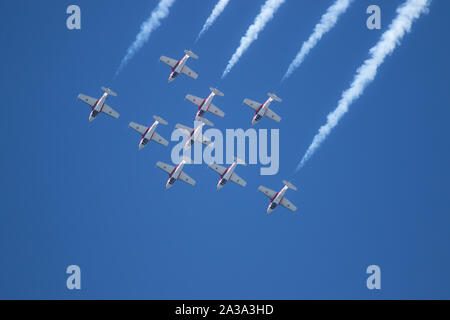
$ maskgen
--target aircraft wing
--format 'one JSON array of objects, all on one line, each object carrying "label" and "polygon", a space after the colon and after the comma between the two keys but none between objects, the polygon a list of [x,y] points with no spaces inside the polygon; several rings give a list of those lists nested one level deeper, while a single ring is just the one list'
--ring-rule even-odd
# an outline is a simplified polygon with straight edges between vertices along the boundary
[{"label": "aircraft wing", "polygon": [[194,179],[193,179],[185,173],[184,172],[180,172],[182,173],[180,174],[178,179],[183,181],[194,186],[196,182],[195,181]]},{"label": "aircraft wing", "polygon": [[164,146],[168,146],[168,144],[169,144],[167,140],[166,140],[162,137],[156,132],[153,132],[153,134],[151,138],[151,140],[152,140]]},{"label": "aircraft wing", "polygon": [[220,109],[216,106],[212,104],[210,104],[207,110],[208,111],[220,117],[224,117],[225,113]]},{"label": "aircraft wing", "polygon": [[223,175],[226,170],[226,168],[222,166],[215,164],[209,164],[208,166],[219,174],[219,175]]},{"label": "aircraft wing", "polygon": [[86,103],[91,106],[91,107],[95,105],[95,104],[98,100],[96,99],[83,94],[79,94],[78,97],[78,99]]},{"label": "aircraft wing", "polygon": [[187,135],[188,137],[191,134],[194,129],[191,128],[183,125],[181,124],[176,124],[176,126],[175,127],[183,132],[183,134]]},{"label": "aircraft wing", "polygon": [[245,98],[243,102],[251,108],[256,111],[257,110],[261,107],[262,104],[252,100]]},{"label": "aircraft wing", "polygon": [[269,118],[277,122],[280,122],[281,121],[281,117],[276,114],[276,113],[271,110],[272,109],[267,108],[267,109],[264,115]]},{"label": "aircraft wing", "polygon": [[297,207],[290,202],[287,198],[283,197],[280,203],[280,204],[286,208],[294,212],[297,210]]},{"label": "aircraft wing", "polygon": [[182,70],[181,72],[186,75],[194,79],[197,79],[198,77],[197,73],[196,73],[191,69],[187,66],[185,65]]},{"label": "aircraft wing", "polygon": [[193,103],[194,104],[198,106],[200,106],[204,100],[204,99],[188,94],[187,96],[186,94],[186,99]]},{"label": "aircraft wing", "polygon": [[118,119],[119,117],[119,113],[117,112],[112,108],[106,104],[104,104],[102,108],[102,112],[107,114],[114,118]]},{"label": "aircraft wing", "polygon": [[160,62],[161,61],[165,63],[171,67],[173,68],[178,62],[177,60],[164,56],[161,56],[160,58]]},{"label": "aircraft wing", "polygon": [[141,125],[134,122],[130,122],[129,124],[129,128],[130,127],[142,135],[144,135],[146,132],[148,128],[147,126]]},{"label": "aircraft wing", "polygon": [[263,186],[259,186],[258,189],[259,191],[263,193],[268,197],[271,199],[273,199],[277,193],[277,192],[274,191],[270,189]]},{"label": "aircraft wing", "polygon": [[230,180],[237,184],[242,185],[240,186],[245,187],[247,183],[246,182],[245,180],[244,180],[235,173],[233,171],[233,173],[230,178]]},{"label": "aircraft wing", "polygon": [[159,161],[155,164],[161,169],[169,174],[171,174],[175,168],[175,167],[165,163]]}]

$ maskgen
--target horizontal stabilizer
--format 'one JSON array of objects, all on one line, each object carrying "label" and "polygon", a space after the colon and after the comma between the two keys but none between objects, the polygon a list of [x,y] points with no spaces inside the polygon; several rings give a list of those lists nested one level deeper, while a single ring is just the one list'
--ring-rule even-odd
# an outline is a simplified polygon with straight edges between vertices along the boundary
[{"label": "horizontal stabilizer", "polygon": [[162,118],[158,116],[154,115],[153,118],[160,123],[164,125],[168,125],[168,122],[166,121]]},{"label": "horizontal stabilizer", "polygon": [[117,96],[117,94],[115,92],[108,88],[102,87],[101,89],[109,95],[113,96]]},{"label": "horizontal stabilizer", "polygon": [[177,124],[176,123],[175,128],[181,130],[181,132],[185,135],[189,136],[194,129],[191,128],[183,125],[181,124]]},{"label": "horizontal stabilizer", "polygon": [[197,59],[199,58],[196,54],[189,50],[185,50],[184,52],[191,58]]},{"label": "horizontal stabilizer", "polygon": [[198,121],[200,121],[204,123],[205,125],[210,126],[211,126],[211,127],[215,125],[210,121],[207,119],[202,117],[198,117]]},{"label": "horizontal stabilizer", "polygon": [[296,191],[297,189],[293,184],[287,181],[283,180],[282,183],[287,186],[289,187],[287,188],[289,188]]},{"label": "horizontal stabilizer", "polygon": [[278,96],[273,93],[268,93],[268,96],[272,98],[274,100],[278,102],[282,102],[282,99],[278,97]]},{"label": "horizontal stabilizer", "polygon": [[210,88],[211,91],[216,95],[220,96],[224,96],[224,93],[223,93],[216,88]]}]

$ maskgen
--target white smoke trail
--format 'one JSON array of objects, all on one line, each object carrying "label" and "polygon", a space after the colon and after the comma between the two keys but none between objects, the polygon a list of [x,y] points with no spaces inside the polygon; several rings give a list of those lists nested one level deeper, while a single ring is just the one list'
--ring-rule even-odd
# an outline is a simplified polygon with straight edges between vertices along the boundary
[{"label": "white smoke trail", "polygon": [[406,32],[410,32],[413,21],[420,17],[421,14],[427,12],[431,0],[408,0],[397,9],[397,15],[387,30],[382,35],[378,43],[370,49],[370,56],[357,71],[350,88],[344,91],[336,109],[327,116],[327,123],[320,128],[295,171],[300,170],[330,133],[342,117],[348,110],[349,105],[362,94],[367,85],[375,78],[378,68],[384,61],[387,55],[391,54],[402,39]]},{"label": "white smoke trail", "polygon": [[137,35],[135,40],[127,50],[126,54],[122,60],[119,67],[116,72],[116,76],[123,69],[136,53],[148,40],[152,32],[156,29],[161,25],[161,20],[168,16],[170,7],[173,5],[176,0],[161,0],[156,8],[152,10],[150,17],[145,21],[141,25],[140,31]]},{"label": "white smoke trail", "polygon": [[257,39],[259,32],[263,30],[268,21],[272,19],[275,13],[278,9],[286,0],[267,0],[261,8],[261,11],[255,19],[253,23],[248,29],[245,35],[240,39],[240,45],[235,52],[229,61],[222,75],[222,79],[230,72],[232,68],[239,60],[243,54],[249,47],[253,41]]},{"label": "white smoke trail", "polygon": [[282,81],[289,77],[301,64],[310,51],[313,49],[320,40],[324,34],[331,30],[335,25],[340,15],[346,11],[353,0],[336,0],[333,5],[328,8],[325,14],[323,14],[319,23],[315,27],[313,32],[310,36],[308,40],[303,43],[301,48],[295,58],[289,66],[287,71],[283,77]]},{"label": "white smoke trail", "polygon": [[209,29],[218,17],[224,10],[228,4],[230,0],[219,0],[215,6],[212,12],[206,21],[198,35],[196,41],[198,41],[201,36]]}]

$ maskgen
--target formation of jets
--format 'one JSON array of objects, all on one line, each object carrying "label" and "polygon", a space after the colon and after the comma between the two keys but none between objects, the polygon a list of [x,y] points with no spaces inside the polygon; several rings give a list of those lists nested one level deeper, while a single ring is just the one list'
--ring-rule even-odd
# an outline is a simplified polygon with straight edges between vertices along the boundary
[{"label": "formation of jets", "polygon": [[[206,99],[189,94],[185,98],[198,107],[195,117],[196,122],[195,129],[178,123],[174,126],[188,138],[184,150],[189,149],[196,141],[208,146],[214,143],[210,139],[202,135],[202,127],[215,125],[203,116],[208,112],[223,118],[225,113],[211,102],[215,96],[224,96],[224,94],[216,88],[210,88],[210,94]],[[154,123],[149,126],[130,121],[129,126],[141,135],[138,146],[139,151],[152,141],[167,147],[170,143],[155,131],[159,124],[168,125],[167,121],[158,116],[154,115]],[[111,89],[102,87],[104,94],[98,99],[82,94],[78,94],[78,99],[90,105],[91,109],[89,119],[90,123],[102,112],[114,118],[119,119],[119,113],[105,103],[108,96],[118,96]],[[253,109],[255,113],[251,121],[253,126],[265,116],[277,122],[281,122],[281,117],[269,108],[272,101],[281,102],[280,98],[273,93],[268,93],[268,99],[263,103],[256,102],[247,98],[242,102]],[[207,165],[221,176],[216,187],[219,191],[227,182],[231,181],[245,188],[248,183],[235,172],[238,165],[246,165],[243,160],[236,158],[228,168],[212,163]],[[172,82],[180,73],[186,75],[196,80],[199,75],[186,65],[189,58],[199,59],[197,55],[191,51],[185,50],[185,56],[179,61],[161,55],[160,60],[171,67],[168,83]],[[271,199],[266,213],[270,213],[279,205],[283,206],[292,211],[298,210],[285,196],[287,189],[297,190],[291,182],[283,181],[284,186],[278,193],[264,186],[259,186],[258,190]],[[169,175],[165,188],[170,189],[178,179],[193,186],[197,182],[183,171],[184,165],[191,162],[191,159],[184,158],[176,167],[160,161],[155,164]]]}]

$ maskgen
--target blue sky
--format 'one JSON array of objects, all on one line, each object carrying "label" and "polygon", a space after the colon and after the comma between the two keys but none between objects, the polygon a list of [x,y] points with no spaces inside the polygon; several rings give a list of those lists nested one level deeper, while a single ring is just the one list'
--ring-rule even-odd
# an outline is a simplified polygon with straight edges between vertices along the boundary
[{"label": "blue sky", "polygon": [[[66,7],[74,2],[1,1],[0,10],[5,13],[1,21],[2,59],[1,157],[2,181],[0,212],[0,298],[117,299],[304,299],[338,299],[449,298],[450,269],[450,167],[448,123],[450,100],[448,85],[450,46],[448,39],[450,2],[433,0],[428,14],[421,17],[399,47],[386,60],[375,79],[314,156],[297,175],[294,170],[317,131],[352,80],[354,74],[395,15],[395,10],[403,1],[356,1],[287,81],[279,83],[287,67],[332,1],[286,1],[225,80],[220,77],[227,63],[264,1],[233,1],[199,42],[193,43],[216,1],[178,1],[174,4],[169,15],[117,78],[112,79],[124,53],[158,1],[76,1],[82,11],[82,30],[66,30]],[[129,120],[151,125],[153,113],[169,121],[169,127],[159,126],[159,133],[168,139],[175,123],[190,124],[196,108],[183,98],[188,93],[204,97],[213,85],[226,94],[214,102],[226,112],[226,118],[208,117],[220,128],[249,128],[252,113],[241,101],[246,97],[262,102],[268,91],[275,92],[284,100],[272,108],[284,118],[280,124],[264,119],[257,128],[280,128],[280,172],[273,176],[259,176],[259,166],[240,167],[238,173],[249,182],[245,190],[233,183],[216,192],[217,175],[204,165],[185,168],[197,182],[195,188],[180,182],[167,192],[164,187],[167,175],[155,166],[156,161],[170,162],[170,149],[153,143],[138,153],[138,134],[127,127]],[[107,102],[121,114],[119,121],[105,116],[88,123],[89,107],[76,99],[78,92],[98,97],[104,84],[120,94]],[[271,216],[264,213],[269,200],[256,190],[260,184],[279,190],[282,179],[291,180],[300,191],[288,191],[287,197],[300,208],[295,214],[278,207]],[[158,60],[162,54],[178,59],[188,47],[201,57],[188,65],[200,75],[196,81],[182,76],[168,86],[169,68]],[[82,291],[67,290],[65,268],[74,263],[82,269]],[[366,267],[374,263],[382,267],[381,291],[369,291],[366,287]],[[365,8],[378,3],[382,10],[382,30],[367,30]]]}]

